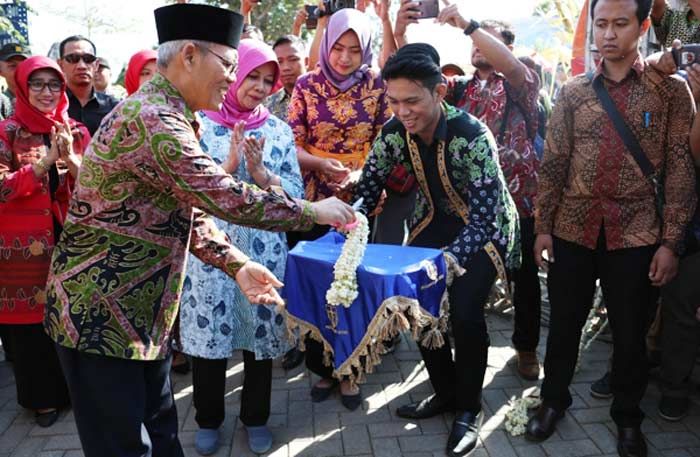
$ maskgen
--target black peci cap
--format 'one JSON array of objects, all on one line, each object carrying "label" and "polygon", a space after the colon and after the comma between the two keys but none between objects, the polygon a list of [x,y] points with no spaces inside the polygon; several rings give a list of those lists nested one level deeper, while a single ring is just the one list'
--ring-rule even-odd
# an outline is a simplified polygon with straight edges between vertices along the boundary
[{"label": "black peci cap", "polygon": [[185,4],[175,4],[159,8],[154,11],[159,41],[159,44],[176,40],[198,40],[216,43],[231,47],[237,48],[243,28],[243,16],[233,11],[207,5],[183,3]]}]

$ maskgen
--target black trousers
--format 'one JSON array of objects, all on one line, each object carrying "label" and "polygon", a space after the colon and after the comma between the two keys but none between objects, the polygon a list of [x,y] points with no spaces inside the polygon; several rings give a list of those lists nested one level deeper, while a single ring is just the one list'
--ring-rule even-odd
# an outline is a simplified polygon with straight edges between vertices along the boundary
[{"label": "black trousers", "polygon": [[[216,429],[220,427],[225,418],[225,390],[227,359],[208,359],[193,357],[193,374],[194,404],[196,411],[195,419],[200,428]],[[243,351],[244,365],[244,377],[240,413],[241,421],[248,426],[261,426],[267,423],[270,413],[270,407],[272,376],[272,359],[256,360],[253,352]]]},{"label": "black trousers", "polygon": [[435,393],[442,398],[453,400],[458,411],[469,411],[477,414],[481,409],[481,392],[487,364],[488,348],[490,343],[484,313],[484,307],[497,274],[495,267],[486,252],[481,250],[473,257],[464,275],[455,279],[449,290],[450,298],[450,319],[455,346],[455,356],[453,360],[450,342],[447,334],[443,335],[445,343],[442,347],[432,350],[426,348],[419,344],[420,351],[426,366]]},{"label": "black trousers", "polygon": [[8,324],[0,325],[0,343],[2,344],[3,350],[5,357],[5,361],[9,362],[13,362],[13,355],[12,351],[11,342],[9,336],[5,327]]},{"label": "black trousers", "polygon": [[602,234],[596,249],[590,249],[555,237],[553,246],[555,262],[549,265],[548,284],[551,313],[546,355],[544,364],[545,376],[541,392],[543,402],[562,411],[571,405],[572,399],[568,389],[575,370],[582,331],[591,307],[597,277],[600,281],[613,337],[613,356],[611,376],[611,389],[614,397],[610,411],[612,418],[619,426],[636,427],[642,422],[644,415],[639,406],[648,384],[648,364],[645,339],[649,324],[649,316],[658,296],[657,289],[652,287],[648,275],[651,261],[656,250],[654,246],[606,251]]},{"label": "black trousers", "polygon": [[406,194],[402,195],[387,188],[387,197],[383,207],[383,211],[375,217],[374,232],[372,240],[373,243],[401,245],[406,235],[406,222],[412,215],[415,205],[417,190],[414,190]]},{"label": "black trousers", "polygon": [[286,233],[287,243],[290,250],[294,248],[298,242],[303,241],[311,241],[321,237],[325,235],[329,230],[330,226],[320,225],[317,224],[312,227],[311,230],[305,232],[291,231]]},{"label": "black trousers", "polygon": [[520,220],[521,234],[521,245],[522,263],[520,268],[512,272],[512,277],[514,284],[513,304],[514,308],[514,332],[512,338],[513,345],[517,351],[534,352],[539,344],[541,311],[541,289],[538,274],[538,268],[534,260],[534,218],[525,218]]},{"label": "black trousers", "polygon": [[691,387],[689,381],[700,345],[700,323],[696,318],[696,312],[700,302],[700,253],[696,253],[680,260],[678,275],[662,289],[662,361],[661,370],[662,390],[665,395],[680,398],[687,398],[690,394]]},{"label": "black trousers", "polygon": [[55,408],[60,409],[68,406],[70,402],[67,386],[59,363],[54,344],[45,332],[42,324],[2,324],[0,326],[6,339],[13,348],[14,361],[12,366],[14,371],[18,404],[25,408],[34,410]]},{"label": "black trousers", "polygon": [[178,438],[178,419],[169,374],[172,358],[156,361],[138,361],[88,354],[56,345],[59,359],[67,380],[80,439],[86,457],[185,457]]}]

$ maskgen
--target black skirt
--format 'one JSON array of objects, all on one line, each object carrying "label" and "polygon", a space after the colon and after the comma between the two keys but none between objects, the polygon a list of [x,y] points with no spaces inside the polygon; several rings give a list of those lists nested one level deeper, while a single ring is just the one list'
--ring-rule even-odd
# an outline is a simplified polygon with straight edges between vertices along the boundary
[{"label": "black skirt", "polygon": [[17,401],[20,406],[33,410],[54,408],[60,409],[70,405],[68,390],[58,359],[54,343],[45,332],[42,324],[2,324],[3,337],[7,337],[13,350],[13,365],[17,394]]}]

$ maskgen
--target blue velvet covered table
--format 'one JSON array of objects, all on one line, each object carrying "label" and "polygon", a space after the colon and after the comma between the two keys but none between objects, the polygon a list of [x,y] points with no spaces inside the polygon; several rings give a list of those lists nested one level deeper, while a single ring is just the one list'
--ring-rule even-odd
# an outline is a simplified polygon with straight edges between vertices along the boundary
[{"label": "blue velvet covered table", "polygon": [[333,280],[333,267],[341,252],[345,238],[336,232],[331,232],[318,240],[300,243],[288,254],[283,293],[286,302],[287,322],[292,335],[299,337],[302,350],[305,337],[311,337],[324,345],[324,363],[334,365],[334,377],[348,376],[354,381],[360,381],[379,361],[384,349],[382,344],[401,331],[410,330],[413,337],[427,347],[435,348],[444,344],[442,334],[445,330],[447,318],[447,302],[446,285],[447,269],[442,250],[390,245],[368,244],[361,266],[357,270],[359,295],[349,308],[328,305],[325,296]]}]

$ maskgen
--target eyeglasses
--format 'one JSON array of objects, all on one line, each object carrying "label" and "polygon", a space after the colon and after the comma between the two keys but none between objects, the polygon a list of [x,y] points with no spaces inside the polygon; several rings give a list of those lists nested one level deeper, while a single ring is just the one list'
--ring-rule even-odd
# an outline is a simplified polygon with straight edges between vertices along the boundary
[{"label": "eyeglasses", "polygon": [[66,61],[71,64],[77,64],[81,59],[84,63],[89,64],[93,63],[98,59],[95,55],[84,53],[86,54],[72,53],[63,56],[62,59]]},{"label": "eyeglasses", "polygon": [[48,87],[50,92],[55,93],[62,92],[64,85],[61,81],[55,80],[48,81],[38,80],[29,80],[28,85],[29,89],[37,93],[41,93],[44,89],[44,88]]},{"label": "eyeglasses", "polygon": [[226,76],[227,76],[233,73],[237,70],[237,62],[232,62],[207,47],[202,46],[201,49],[205,50],[213,55],[219,59],[224,68]]}]

